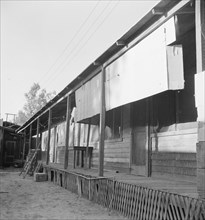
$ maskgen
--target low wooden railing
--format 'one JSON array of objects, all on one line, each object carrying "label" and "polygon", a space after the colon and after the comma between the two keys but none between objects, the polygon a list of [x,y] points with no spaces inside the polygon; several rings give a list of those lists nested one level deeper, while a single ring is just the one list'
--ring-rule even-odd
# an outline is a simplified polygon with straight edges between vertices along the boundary
[{"label": "low wooden railing", "polygon": [[45,166],[45,169],[48,174],[48,179],[72,192],[110,209],[115,210],[119,212],[130,219],[143,220],[205,220],[205,201],[163,191],[151,189],[131,184],[121,182],[108,178],[96,177],[88,176],[59,169]]}]

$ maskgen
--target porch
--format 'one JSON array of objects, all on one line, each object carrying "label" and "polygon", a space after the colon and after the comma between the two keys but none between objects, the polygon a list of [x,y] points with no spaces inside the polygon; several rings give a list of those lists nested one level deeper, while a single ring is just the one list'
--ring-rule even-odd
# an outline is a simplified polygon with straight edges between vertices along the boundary
[{"label": "porch", "polygon": [[[157,177],[149,177],[139,176],[131,174],[113,171],[114,170],[106,170],[105,168],[104,173],[104,177],[106,178],[113,179],[120,182],[137,185],[137,186],[146,187],[152,189],[164,191],[190,197],[193,198],[198,198],[196,181],[195,177],[193,181],[189,180],[184,180],[181,178],[172,178],[167,176],[161,177],[163,176]],[[96,168],[87,169],[78,167],[74,168],[70,164],[66,170],[64,170],[63,165],[64,164],[51,163],[47,166],[44,162],[44,167],[48,167],[49,169],[65,171],[76,173],[79,173],[86,176],[98,177],[98,169]]]},{"label": "porch", "polygon": [[46,165],[44,162],[43,166],[46,173],[48,173],[48,180],[77,194],[92,201],[114,210],[118,211],[125,216],[131,219],[179,219],[185,220],[186,219],[196,219],[202,220],[205,216],[205,201],[197,198],[197,194],[196,183],[176,179],[137,176],[123,173],[118,173],[106,170],[104,172],[104,177],[98,177],[98,169],[89,169],[79,168],[73,169],[70,165],[65,171],[62,164],[52,164]]}]

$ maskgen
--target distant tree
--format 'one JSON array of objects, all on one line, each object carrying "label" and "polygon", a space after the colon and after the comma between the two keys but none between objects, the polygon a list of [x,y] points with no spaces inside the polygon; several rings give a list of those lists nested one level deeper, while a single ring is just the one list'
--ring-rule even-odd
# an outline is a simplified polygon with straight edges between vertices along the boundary
[{"label": "distant tree", "polygon": [[29,118],[30,118],[38,111],[44,106],[46,105],[46,103],[50,101],[56,94],[56,92],[55,91],[51,92],[48,93],[45,89],[41,89],[39,84],[38,83],[34,83],[28,92],[24,94],[26,99],[26,102],[22,110],[19,111],[17,115],[16,123],[20,125],[24,124]]},{"label": "distant tree", "polygon": [[24,111],[23,110],[19,110],[16,118],[16,123],[19,125],[21,125],[25,123],[28,119]]}]

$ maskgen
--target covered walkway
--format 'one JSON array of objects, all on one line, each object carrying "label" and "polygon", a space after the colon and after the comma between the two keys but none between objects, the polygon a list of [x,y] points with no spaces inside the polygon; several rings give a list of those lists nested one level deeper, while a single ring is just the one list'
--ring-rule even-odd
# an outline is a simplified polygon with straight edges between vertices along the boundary
[{"label": "covered walkway", "polygon": [[130,219],[146,220],[147,219],[162,219],[166,220],[170,219],[181,220],[193,219],[202,220],[205,218],[205,201],[203,200],[197,199],[196,187],[194,183],[184,181],[158,178],[151,177],[151,178],[137,176],[106,171],[104,173],[104,177],[98,175],[95,169],[86,170],[82,169],[73,169],[70,167],[64,170],[62,165],[52,164],[49,165],[43,164],[44,170],[48,175],[48,180],[76,194],[108,208],[119,212]]},{"label": "covered walkway", "polygon": [[[138,176],[130,174],[122,173],[117,173],[111,170],[104,170],[104,177],[116,180],[117,181],[132,184],[139,186],[146,187],[152,189],[174,193],[185,196],[188,196],[192,198],[198,198],[196,183],[196,182],[188,180],[182,180],[182,178],[170,177],[164,176],[166,177],[150,177]],[[45,167],[48,167],[65,171],[72,172],[94,177],[98,177],[98,169],[92,168],[93,169],[75,168],[74,170],[72,166],[67,166],[69,167],[65,170],[63,168],[63,164],[50,163],[49,165],[44,164]]]}]

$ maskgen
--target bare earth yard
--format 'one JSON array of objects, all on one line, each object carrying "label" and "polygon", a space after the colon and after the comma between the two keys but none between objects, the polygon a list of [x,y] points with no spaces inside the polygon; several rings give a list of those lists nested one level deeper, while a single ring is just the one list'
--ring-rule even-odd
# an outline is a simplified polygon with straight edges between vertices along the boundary
[{"label": "bare earth yard", "polygon": [[34,182],[32,177],[27,176],[25,180],[21,177],[23,176],[19,176],[19,172],[8,172],[8,170],[0,170],[0,220],[15,220],[46,219],[50,220],[59,219],[94,219],[98,220],[103,219],[115,220],[122,219],[127,219],[118,214],[94,203],[80,197],[59,186],[57,186],[50,182]]}]

